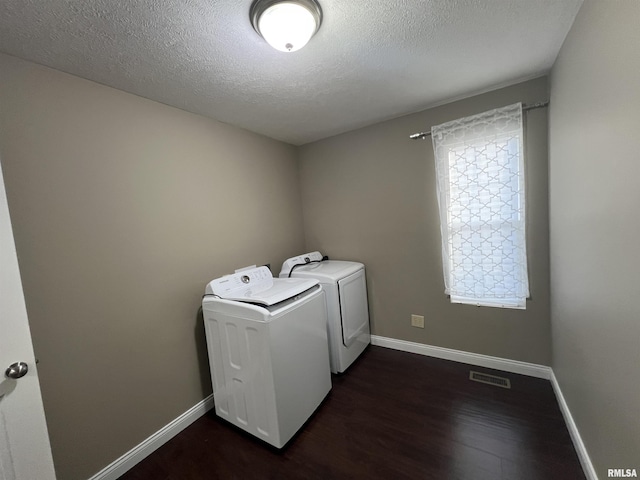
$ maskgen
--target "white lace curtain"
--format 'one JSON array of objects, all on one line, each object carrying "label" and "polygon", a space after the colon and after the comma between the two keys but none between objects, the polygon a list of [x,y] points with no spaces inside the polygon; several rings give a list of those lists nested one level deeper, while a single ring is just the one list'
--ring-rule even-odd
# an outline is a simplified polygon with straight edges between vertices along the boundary
[{"label": "white lace curtain", "polygon": [[519,103],[432,127],[431,131],[435,154],[439,208],[440,212],[445,293],[449,294],[452,302],[489,306],[524,309],[529,295],[525,234],[525,193],[522,116],[522,107]]}]

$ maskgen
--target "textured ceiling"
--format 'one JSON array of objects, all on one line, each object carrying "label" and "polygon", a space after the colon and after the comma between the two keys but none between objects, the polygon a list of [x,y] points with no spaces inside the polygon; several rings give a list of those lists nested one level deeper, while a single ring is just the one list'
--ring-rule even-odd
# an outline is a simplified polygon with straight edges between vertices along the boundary
[{"label": "textured ceiling", "polygon": [[281,53],[268,46],[253,30],[248,17],[251,0],[0,0],[0,51],[170,105],[298,145],[459,98],[543,74],[549,70],[583,0],[320,0],[324,15],[321,29],[305,48],[295,53]]}]

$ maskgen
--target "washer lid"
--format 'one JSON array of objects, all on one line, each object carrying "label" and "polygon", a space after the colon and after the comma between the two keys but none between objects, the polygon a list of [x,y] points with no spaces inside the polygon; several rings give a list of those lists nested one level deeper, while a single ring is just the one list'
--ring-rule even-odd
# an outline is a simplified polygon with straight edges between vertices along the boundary
[{"label": "washer lid", "polygon": [[[292,277],[299,278],[316,278],[322,283],[334,283],[341,279],[346,277],[364,268],[363,264],[358,262],[331,260],[327,260],[319,263],[311,263],[307,265],[303,265],[295,268],[291,274]],[[281,277],[288,277],[290,269],[284,270],[280,272]]]},{"label": "washer lid", "polygon": [[213,294],[225,299],[258,304],[268,306],[276,304],[293,297],[320,283],[316,279],[286,278],[273,278],[271,271],[265,266],[235,273],[212,280],[206,287],[205,294]]}]

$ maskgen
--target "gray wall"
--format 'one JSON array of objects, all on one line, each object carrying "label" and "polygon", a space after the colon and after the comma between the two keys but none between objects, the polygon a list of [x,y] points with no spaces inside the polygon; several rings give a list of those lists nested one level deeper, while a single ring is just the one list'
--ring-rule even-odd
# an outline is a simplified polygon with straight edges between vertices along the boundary
[{"label": "gray wall", "polygon": [[600,478],[606,478],[608,468],[640,468],[640,303],[639,207],[640,203],[640,144],[638,140],[640,129],[640,2],[633,0],[609,2],[586,0],[582,7],[554,65],[551,78],[550,147],[550,172],[553,368],[570,409]]},{"label": "gray wall", "polygon": [[[526,132],[526,165],[528,209],[527,233],[531,298],[525,311],[451,304],[445,295],[442,271],[441,244],[435,183],[435,169],[431,141],[411,141],[408,134],[426,130],[436,124],[517,102],[534,103],[548,99],[547,81],[545,77],[382,123],[303,146],[300,150],[300,169],[306,243],[306,250],[320,250],[332,258],[362,261],[367,266],[370,307],[373,333],[382,336],[547,365],[550,361],[547,122],[546,108],[527,113]],[[409,326],[411,314],[425,315],[425,330]]]},{"label": "gray wall", "polygon": [[202,321],[197,314],[206,281],[248,264],[270,262],[278,267],[285,258],[304,250],[295,150],[292,146],[11,57],[0,55],[0,151],[36,355],[58,479],[86,479],[207,396],[211,391]]}]

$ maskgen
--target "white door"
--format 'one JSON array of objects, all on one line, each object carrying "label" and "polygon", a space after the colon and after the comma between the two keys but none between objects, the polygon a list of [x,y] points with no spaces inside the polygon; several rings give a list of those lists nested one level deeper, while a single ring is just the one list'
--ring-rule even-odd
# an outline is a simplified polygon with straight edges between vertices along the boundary
[{"label": "white door", "polygon": [[[33,350],[18,266],[2,173],[0,165],[0,480],[55,480],[55,475]],[[18,362],[25,362],[29,371],[18,379],[8,378],[6,371],[10,365]],[[10,376],[18,376],[23,373],[16,367]]]}]

